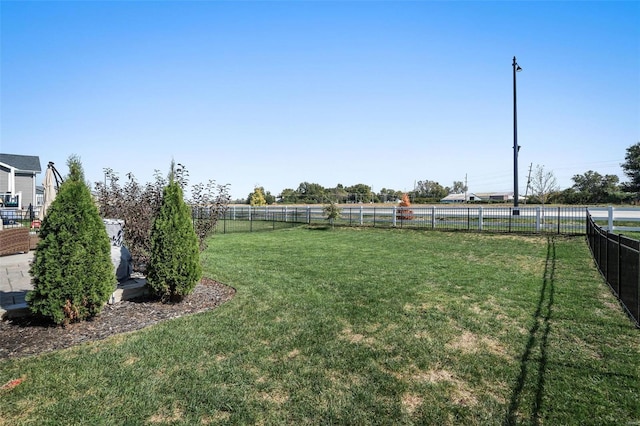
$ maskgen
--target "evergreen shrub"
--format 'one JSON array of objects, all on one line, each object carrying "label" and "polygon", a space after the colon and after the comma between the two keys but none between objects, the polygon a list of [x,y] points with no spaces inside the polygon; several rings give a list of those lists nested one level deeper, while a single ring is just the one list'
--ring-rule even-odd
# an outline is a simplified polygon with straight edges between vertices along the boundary
[{"label": "evergreen shrub", "polygon": [[92,198],[90,191],[84,181],[84,176],[79,159],[73,155],[68,161],[70,173],[67,179],[60,187],[59,192],[47,212],[41,226],[40,237],[30,272],[33,278],[34,289],[28,293],[26,299],[32,312],[50,319],[57,324],[65,325],[71,322],[80,321],[98,314],[116,287],[116,278],[110,256],[110,243],[105,227]]},{"label": "evergreen shrub", "polygon": [[201,268],[199,256],[199,245],[192,221],[190,209],[184,201],[182,188],[174,178],[174,165],[172,164],[168,185],[164,188],[162,202],[151,231],[151,254],[147,276],[147,281],[152,290],[165,301],[178,301],[192,292],[201,278]]}]

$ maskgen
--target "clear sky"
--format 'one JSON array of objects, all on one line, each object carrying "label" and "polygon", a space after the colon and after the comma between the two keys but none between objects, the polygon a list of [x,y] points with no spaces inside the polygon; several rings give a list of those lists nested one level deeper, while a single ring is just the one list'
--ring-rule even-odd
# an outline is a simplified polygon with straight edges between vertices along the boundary
[{"label": "clear sky", "polygon": [[52,160],[65,175],[68,155],[79,154],[88,180],[100,181],[107,166],[123,176],[132,171],[140,182],[152,181],[154,169],[167,173],[172,158],[187,167],[193,184],[210,180],[230,184],[233,198],[246,197],[257,184],[275,195],[304,181],[330,187],[363,183],[379,189],[411,190],[416,180],[434,180],[446,187],[467,177],[470,192],[513,191],[513,56],[524,70],[517,75],[520,194],[524,193],[529,166],[539,164],[554,172],[562,189],[572,185],[571,177],[592,170],[626,179],[620,168],[627,148],[640,141],[640,2],[397,1],[191,1],[98,1],[40,2],[1,0],[1,68],[0,152],[40,156],[43,168]]}]

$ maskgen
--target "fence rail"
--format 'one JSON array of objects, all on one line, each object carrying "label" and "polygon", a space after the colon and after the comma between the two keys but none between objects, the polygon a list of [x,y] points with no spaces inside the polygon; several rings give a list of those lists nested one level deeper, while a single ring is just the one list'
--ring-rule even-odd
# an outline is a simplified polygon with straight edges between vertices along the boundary
[{"label": "fence rail", "polygon": [[594,220],[590,214],[587,221],[587,239],[593,257],[599,270],[614,294],[627,312],[635,322],[637,327],[640,327],[640,241],[616,234],[600,227]]},{"label": "fence rail", "polygon": [[[501,232],[544,233],[584,235],[587,211],[586,207],[532,207],[515,209],[511,207],[412,207],[342,207],[338,218],[334,220],[334,225],[351,226],[388,227],[423,229]],[[217,232],[231,232],[259,230],[301,224],[328,224],[323,206],[288,207],[265,207],[231,206],[219,220]],[[255,225],[258,221],[266,222],[271,225]],[[278,222],[283,224],[275,226]],[[243,224],[237,222],[249,222]]]}]

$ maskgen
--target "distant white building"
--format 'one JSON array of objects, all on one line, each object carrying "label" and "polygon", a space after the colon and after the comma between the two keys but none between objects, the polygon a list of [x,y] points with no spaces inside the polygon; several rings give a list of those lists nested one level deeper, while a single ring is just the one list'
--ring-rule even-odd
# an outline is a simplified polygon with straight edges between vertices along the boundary
[{"label": "distant white building", "polygon": [[[460,194],[450,194],[440,200],[443,203],[453,203],[476,202],[498,202],[513,201],[513,192],[488,192],[486,193],[474,193]],[[525,197],[519,195],[519,201],[525,200]]]},{"label": "distant white building", "polygon": [[474,193],[470,193],[464,194],[450,194],[439,201],[446,203],[462,203],[467,202],[482,201],[481,197]]},{"label": "distant white building", "polygon": [[[513,200],[513,192],[490,192],[486,193],[478,193],[477,195],[481,197],[484,201],[508,201]],[[520,200],[523,197],[519,197]]]}]

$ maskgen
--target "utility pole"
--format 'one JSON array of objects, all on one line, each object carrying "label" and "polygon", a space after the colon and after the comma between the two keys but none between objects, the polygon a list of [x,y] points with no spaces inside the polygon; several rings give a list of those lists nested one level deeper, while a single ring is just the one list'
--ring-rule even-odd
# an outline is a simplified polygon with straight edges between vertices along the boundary
[{"label": "utility pole", "polygon": [[469,202],[468,201],[467,194],[467,174],[465,174],[464,192],[465,196],[465,203]]},{"label": "utility pole", "polygon": [[[528,192],[529,187],[530,187],[531,176],[532,168],[532,162],[530,165],[528,176],[527,185],[525,193],[525,198],[524,203],[526,204]],[[533,187],[532,190],[533,192]]]},{"label": "utility pole", "polygon": [[518,186],[518,154],[520,147],[517,141],[517,112],[516,89],[516,73],[521,71],[523,69],[516,63],[516,58],[514,55],[513,60],[513,127],[514,133],[513,148],[514,162],[514,204],[513,215],[519,215],[518,205],[519,201]]}]

